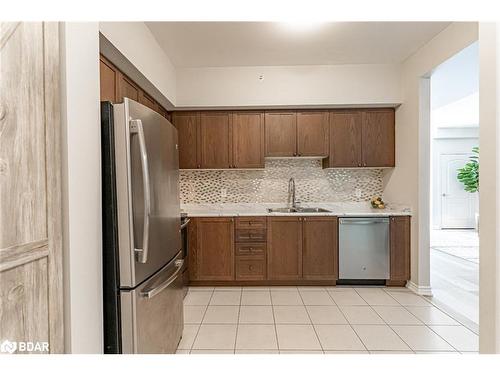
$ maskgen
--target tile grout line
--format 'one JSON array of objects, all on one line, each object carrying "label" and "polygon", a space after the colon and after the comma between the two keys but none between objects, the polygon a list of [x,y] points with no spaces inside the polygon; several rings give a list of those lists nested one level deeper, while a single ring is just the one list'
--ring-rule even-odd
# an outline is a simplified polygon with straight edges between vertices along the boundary
[{"label": "tile grout line", "polygon": [[276,341],[278,352],[278,354],[282,354],[280,352],[280,346],[277,333],[277,329],[275,316],[273,299],[272,298],[272,293],[270,288],[269,291],[269,295],[271,303],[272,312],[274,325],[274,329]]},{"label": "tile grout line", "polygon": [[233,350],[233,354],[236,354],[236,347],[239,329],[240,321],[241,304],[242,300],[243,289],[240,289],[240,294],[238,312],[236,324],[236,332],[234,342]]},{"label": "tile grout line", "polygon": [[205,309],[199,325],[194,339],[189,350],[189,354],[193,354],[191,352],[196,341],[204,319],[209,305],[214,293],[215,289],[215,287],[211,292],[211,294],[207,304],[205,307]]},{"label": "tile grout line", "polygon": [[[306,305],[305,305],[300,289],[298,289],[298,293],[301,299],[305,309],[308,317],[310,321],[312,327],[315,333],[317,339],[320,345],[323,354],[325,354],[325,350],[317,332],[314,324],[313,323]],[[329,294],[326,292],[329,298],[335,303]]]},{"label": "tile grout line", "polygon": [[[352,331],[354,332],[356,336],[362,344],[368,354],[372,354],[368,349],[366,345],[354,328],[351,323],[347,318],[340,305],[337,305],[337,304],[333,297],[332,298],[332,299],[337,306],[339,310],[344,317]],[[353,288],[351,289],[361,298],[362,298],[357,291]]]}]

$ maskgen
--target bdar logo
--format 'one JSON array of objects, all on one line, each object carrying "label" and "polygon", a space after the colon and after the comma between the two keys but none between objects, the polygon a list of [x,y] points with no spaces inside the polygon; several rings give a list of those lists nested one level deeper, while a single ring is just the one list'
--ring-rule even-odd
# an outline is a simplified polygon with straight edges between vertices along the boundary
[{"label": "bdar logo", "polygon": [[4,340],[0,346],[0,352],[6,353],[10,353],[11,354],[15,352],[17,348],[17,344],[16,342],[12,342],[8,340]]}]

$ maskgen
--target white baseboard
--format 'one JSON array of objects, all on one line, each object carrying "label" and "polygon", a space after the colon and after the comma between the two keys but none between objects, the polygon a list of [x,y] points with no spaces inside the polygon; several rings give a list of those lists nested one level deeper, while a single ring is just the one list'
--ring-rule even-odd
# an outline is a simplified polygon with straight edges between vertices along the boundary
[{"label": "white baseboard", "polygon": [[411,281],[408,281],[406,287],[415,293],[419,295],[425,296],[429,296],[429,297],[433,295],[432,292],[431,286],[421,286],[416,284]]}]

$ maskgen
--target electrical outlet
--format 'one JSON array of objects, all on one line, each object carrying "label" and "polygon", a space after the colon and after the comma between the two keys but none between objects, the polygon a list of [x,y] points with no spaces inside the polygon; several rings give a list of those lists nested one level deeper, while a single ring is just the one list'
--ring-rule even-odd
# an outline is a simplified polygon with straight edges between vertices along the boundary
[{"label": "electrical outlet", "polygon": [[360,191],[362,190],[358,188],[356,189],[355,190],[355,194],[356,198],[359,198],[357,199],[361,198],[362,192]]},{"label": "electrical outlet", "polygon": [[227,190],[226,188],[222,188],[221,191],[221,198],[226,198],[227,196]]}]

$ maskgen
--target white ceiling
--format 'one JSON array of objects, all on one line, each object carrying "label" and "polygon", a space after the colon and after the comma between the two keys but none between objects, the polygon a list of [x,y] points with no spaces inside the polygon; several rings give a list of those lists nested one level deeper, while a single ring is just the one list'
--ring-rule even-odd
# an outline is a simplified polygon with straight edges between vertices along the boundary
[{"label": "white ceiling", "polygon": [[313,25],[270,22],[146,22],[148,26],[159,43],[176,67],[266,66],[287,65],[371,64],[400,63],[450,24],[446,22],[346,22],[324,23]]}]

